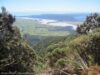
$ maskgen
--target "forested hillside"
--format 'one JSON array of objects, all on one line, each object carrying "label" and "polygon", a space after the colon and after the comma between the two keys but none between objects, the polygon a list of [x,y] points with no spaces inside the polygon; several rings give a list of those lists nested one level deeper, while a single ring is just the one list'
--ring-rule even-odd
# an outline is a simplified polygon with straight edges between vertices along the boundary
[{"label": "forested hillside", "polygon": [[[82,25],[78,26],[77,31],[79,33],[71,35],[61,38],[62,37],[58,38],[49,39],[51,38],[49,38],[42,41],[41,41],[34,46],[35,49],[39,51],[39,55],[37,56],[41,56],[38,59],[38,63],[42,63],[41,65],[44,65],[46,69],[46,70],[50,71],[52,74],[53,75],[65,75],[70,74],[74,75],[72,74],[83,75],[88,75],[88,71],[89,72],[91,71],[91,74],[92,74],[96,75],[100,73],[99,70],[100,72],[100,54],[99,56],[100,52],[100,15],[96,14],[92,14],[94,15],[87,16],[87,18]],[[93,70],[92,72],[91,70],[91,69]],[[42,54],[42,59],[41,57]],[[37,64],[39,65],[41,64]],[[49,70],[48,69],[49,67]]]},{"label": "forested hillside", "polygon": [[34,49],[31,48],[21,36],[18,28],[14,26],[11,25],[15,22],[15,17],[14,17],[10,14],[7,13],[5,8],[3,6],[2,8],[2,13],[0,13],[0,73],[1,71],[0,75],[12,75],[12,74],[16,75],[25,74],[26,72],[28,73],[32,73],[34,75],[34,68],[35,60],[36,56],[35,58],[35,53]]}]

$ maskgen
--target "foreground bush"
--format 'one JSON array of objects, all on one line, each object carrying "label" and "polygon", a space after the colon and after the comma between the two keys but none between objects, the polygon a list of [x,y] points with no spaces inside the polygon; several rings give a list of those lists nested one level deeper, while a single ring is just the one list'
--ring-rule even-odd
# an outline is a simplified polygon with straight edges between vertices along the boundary
[{"label": "foreground bush", "polygon": [[29,46],[21,36],[19,31],[18,28],[17,28],[13,26],[12,25],[15,20],[15,17],[14,17],[10,14],[7,13],[5,8],[3,6],[2,10],[3,9],[2,13],[0,13],[0,68],[1,74],[6,74],[7,72],[7,74],[11,73],[12,75],[12,73],[18,75],[20,73],[26,73],[26,72],[34,74],[34,70],[33,67],[34,69],[35,58],[35,54],[34,50],[30,47]]}]

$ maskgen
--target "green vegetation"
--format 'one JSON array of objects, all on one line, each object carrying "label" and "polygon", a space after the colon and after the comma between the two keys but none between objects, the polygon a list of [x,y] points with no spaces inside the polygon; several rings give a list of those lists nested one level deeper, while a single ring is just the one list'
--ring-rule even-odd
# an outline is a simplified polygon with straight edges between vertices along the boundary
[{"label": "green vegetation", "polygon": [[41,40],[42,40],[49,37],[56,37],[59,36],[57,37],[66,36],[70,33],[74,33],[76,31],[73,30],[72,32],[69,28],[67,29],[64,27],[53,26],[42,24],[35,20],[22,18],[20,17],[21,18],[16,18],[16,22],[13,24],[16,26],[19,28],[20,28],[21,33],[23,37],[24,37],[31,46],[34,44],[35,44]]},{"label": "green vegetation", "polygon": [[[37,53],[39,53],[40,58],[37,58],[42,60],[37,62],[39,62],[46,66],[46,70],[47,68],[51,68],[55,73],[54,75],[56,75],[56,72],[57,74],[58,75],[60,71],[62,72],[63,70],[63,72],[71,74],[71,73],[76,74],[81,74],[79,69],[85,70],[86,69],[90,66],[97,65],[99,66],[100,64],[100,54],[99,56],[100,52],[100,28],[98,27],[95,28],[86,34],[77,34],[66,36],[67,37],[51,38],[51,39],[49,38],[41,41],[34,46],[33,46],[37,51]],[[57,70],[57,72],[56,71],[54,70]],[[62,73],[61,75],[63,75]]]},{"label": "green vegetation", "polygon": [[[19,18],[17,18],[15,23],[13,24],[16,26],[20,28],[21,32],[23,35],[26,34],[33,35],[38,36],[36,35],[42,36],[64,36],[69,34],[67,30],[65,31],[63,31],[63,29],[59,31],[57,30],[56,30],[58,28],[58,27],[47,25],[41,24],[37,21],[29,19]],[[50,31],[53,30],[54,29],[56,29],[55,30],[55,31]],[[61,35],[59,35],[59,34],[60,34]]]},{"label": "green vegetation", "polygon": [[[32,48],[27,44],[26,40],[23,39],[18,28],[14,26],[13,25],[15,19],[12,15],[7,13],[5,8],[3,6],[2,10],[3,10],[1,14],[0,12],[0,71],[2,72],[1,75],[4,73],[12,73],[18,75],[20,75],[17,73],[32,73],[32,75],[35,75],[36,73],[40,73],[45,71],[49,73],[49,72],[51,72],[51,75],[61,75],[74,74],[81,75],[82,70],[88,69],[88,67],[93,66],[100,66],[100,23],[100,15],[96,14],[92,15],[93,16],[88,16],[85,22],[77,28],[77,34],[69,34],[63,31],[49,31],[51,28],[51,30],[55,28],[54,27],[46,25],[39,24],[37,21],[30,20],[26,21],[26,19],[19,19],[18,18],[17,23],[14,24],[21,28],[21,32],[24,37],[27,38],[27,36],[32,40],[33,37],[34,35],[36,39],[37,37],[35,36],[43,36],[43,37],[37,38],[44,38],[45,35],[47,38],[42,40],[37,43],[35,43],[35,45],[33,41],[30,41],[31,43],[30,43],[33,48]],[[50,69],[50,71],[49,71],[48,69]],[[29,36],[30,35],[31,35],[33,36]]]},{"label": "green vegetation", "polygon": [[96,12],[95,14],[90,15],[92,16],[87,16],[86,21],[81,25],[77,27],[77,32],[82,34],[85,33],[85,34],[92,31],[94,29],[98,27],[100,27],[100,14],[99,16]]},{"label": "green vegetation", "polygon": [[33,75],[34,75],[34,69],[35,60],[36,56],[35,58],[35,53],[33,49],[29,46],[21,36],[19,31],[17,27],[12,26],[12,25],[15,20],[15,19],[12,15],[7,13],[5,8],[3,6],[2,10],[3,9],[2,13],[0,13],[0,70],[1,74],[0,72],[1,75],[7,74],[11,75],[9,74],[14,74],[19,75],[19,73],[26,73],[24,72],[31,73],[29,72],[33,73]]},{"label": "green vegetation", "polygon": [[64,42],[58,42],[60,43],[50,45],[47,49],[47,51],[46,55],[48,59],[47,58],[48,65],[52,68],[60,69],[60,70],[66,67],[71,66],[69,67],[74,67],[76,69],[80,68],[84,70],[84,69],[90,67],[88,66],[96,65],[100,65],[100,54],[99,56],[100,52],[100,28],[96,29],[93,32],[86,35],[79,35],[75,36],[75,38],[69,40]]}]

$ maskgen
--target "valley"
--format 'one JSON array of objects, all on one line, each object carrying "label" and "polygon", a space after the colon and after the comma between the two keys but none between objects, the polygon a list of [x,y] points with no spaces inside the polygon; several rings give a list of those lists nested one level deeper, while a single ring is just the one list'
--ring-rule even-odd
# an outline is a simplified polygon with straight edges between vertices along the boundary
[{"label": "valley", "polygon": [[0,0],[0,52],[0,75],[100,75],[100,0]]},{"label": "valley", "polygon": [[[81,24],[84,20],[85,19],[79,20],[78,19],[80,18],[75,19],[78,21],[69,20],[67,18],[67,21],[60,21],[58,18],[54,20],[55,16],[54,15],[50,17],[52,17],[52,19],[47,16],[45,19],[44,17],[42,18],[36,17],[35,19],[33,16],[33,18],[29,16],[23,17],[16,17],[16,22],[13,24],[16,26],[20,29],[22,35],[29,43],[29,44],[33,45],[32,44],[37,42],[43,39],[50,37],[54,37],[59,36],[57,37],[62,36],[66,36],[70,34],[75,34],[76,32],[77,25]],[[60,16],[60,18],[63,18],[63,16]],[[56,15],[56,17],[58,16],[59,18],[59,15]],[[72,18],[71,16],[70,18]]]}]

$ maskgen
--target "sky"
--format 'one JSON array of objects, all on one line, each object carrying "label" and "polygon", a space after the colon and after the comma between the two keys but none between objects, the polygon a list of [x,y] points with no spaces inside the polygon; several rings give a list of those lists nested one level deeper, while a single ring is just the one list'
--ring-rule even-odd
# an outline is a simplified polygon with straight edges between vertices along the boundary
[{"label": "sky", "polygon": [[5,6],[9,12],[32,12],[30,13],[35,12],[39,12],[37,13],[41,12],[45,12],[44,13],[48,12],[59,13],[66,13],[73,12],[71,13],[76,12],[100,12],[100,0],[0,0],[0,7]]}]

